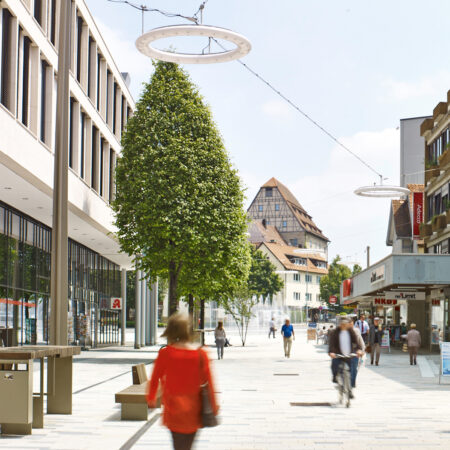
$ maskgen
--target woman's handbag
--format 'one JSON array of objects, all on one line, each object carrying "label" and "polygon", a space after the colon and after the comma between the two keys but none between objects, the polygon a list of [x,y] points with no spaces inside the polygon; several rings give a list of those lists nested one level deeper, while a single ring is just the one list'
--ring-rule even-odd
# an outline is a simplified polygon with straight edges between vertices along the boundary
[{"label": "woman's handbag", "polygon": [[370,354],[372,350],[371,347],[370,343],[369,345],[368,343],[366,346],[365,352],[368,354]]},{"label": "woman's handbag", "polygon": [[[218,425],[218,421],[214,413],[209,393],[209,384],[207,380],[206,382],[200,385],[200,391],[201,413],[201,422],[203,427],[214,427]],[[202,352],[199,350],[200,370],[201,375],[203,370]]]}]

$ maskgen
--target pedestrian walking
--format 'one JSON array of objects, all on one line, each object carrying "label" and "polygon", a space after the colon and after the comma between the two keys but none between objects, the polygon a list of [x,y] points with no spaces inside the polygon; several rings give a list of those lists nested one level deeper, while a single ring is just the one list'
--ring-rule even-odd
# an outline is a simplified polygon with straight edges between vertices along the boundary
[{"label": "pedestrian walking", "polygon": [[381,344],[382,340],[383,332],[382,328],[379,322],[380,319],[378,317],[374,317],[374,323],[370,326],[369,333],[369,341],[371,356],[371,365],[375,363],[377,367],[379,364],[381,349]]},{"label": "pedestrian walking", "polygon": [[362,348],[362,352],[360,356],[353,357],[352,356],[350,370],[351,368],[351,383],[352,387],[356,387],[356,380],[359,367],[360,359],[361,361],[365,353],[366,345],[362,337],[359,329],[355,325],[355,320],[353,330],[356,334],[359,346]]},{"label": "pedestrian walking", "polygon": [[269,323],[270,328],[269,329],[269,337],[268,335],[269,339],[272,333],[274,339],[275,337],[276,328],[275,321],[274,317],[272,317]]},{"label": "pedestrian walking", "polygon": [[369,325],[365,319],[365,315],[361,314],[359,318],[360,319],[356,321],[355,326],[357,328],[360,330],[360,333],[366,345],[368,342],[368,336],[370,328]]},{"label": "pedestrian walking", "polygon": [[284,324],[281,330],[281,333],[283,337],[283,341],[285,357],[290,358],[290,355],[293,339],[295,339],[295,335],[293,327],[291,323],[290,324],[290,319],[286,319]]},{"label": "pedestrian walking", "polygon": [[218,324],[214,331],[215,341],[217,349],[218,359],[223,359],[224,351],[224,347],[226,343],[226,334],[223,325],[223,321],[218,321]]},{"label": "pedestrian walking", "polygon": [[407,334],[407,341],[408,349],[410,357],[410,365],[417,364],[416,358],[417,359],[418,348],[421,346],[421,337],[420,332],[416,329],[416,325],[417,324],[413,323],[410,325],[410,329]]},{"label": "pedestrian walking", "polygon": [[170,317],[165,331],[162,336],[166,337],[168,345],[160,350],[155,362],[147,394],[147,401],[150,408],[155,408],[157,404],[157,396],[160,385],[162,391],[163,417],[163,423],[171,431],[173,442],[173,449],[178,450],[191,450],[198,429],[202,427],[202,387],[206,384],[210,402],[215,416],[218,410],[214,392],[214,387],[206,351],[191,344],[191,326],[188,316],[180,313],[175,313]]}]

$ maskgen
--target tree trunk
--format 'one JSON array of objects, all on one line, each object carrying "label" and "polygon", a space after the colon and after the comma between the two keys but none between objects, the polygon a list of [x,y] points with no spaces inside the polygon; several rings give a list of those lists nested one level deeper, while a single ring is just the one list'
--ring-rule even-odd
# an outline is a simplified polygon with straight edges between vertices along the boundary
[{"label": "tree trunk", "polygon": [[194,329],[194,298],[192,294],[189,294],[188,297],[188,310],[190,319],[191,327],[191,333],[193,333]]},{"label": "tree trunk", "polygon": [[178,299],[177,292],[178,282],[179,270],[177,270],[175,262],[171,261],[169,265],[169,317],[178,310]]},{"label": "tree trunk", "polygon": [[[200,330],[205,330],[204,329],[205,321],[205,301],[203,298],[200,303]],[[201,334],[201,345],[204,346],[205,344],[205,335],[204,331],[202,331]]]}]

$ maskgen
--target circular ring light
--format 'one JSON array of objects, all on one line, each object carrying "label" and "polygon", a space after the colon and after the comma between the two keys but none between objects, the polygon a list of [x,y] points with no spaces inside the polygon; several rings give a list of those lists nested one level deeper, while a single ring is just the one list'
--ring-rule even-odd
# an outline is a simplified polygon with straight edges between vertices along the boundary
[{"label": "circular ring light", "polygon": [[[241,58],[250,52],[251,45],[248,39],[237,33],[227,29],[212,26],[202,25],[176,25],[157,28],[141,35],[136,41],[136,47],[141,53],[154,59],[175,63],[190,64],[207,64],[227,62]],[[225,40],[235,44],[235,48],[231,50],[217,53],[199,54],[195,54],[179,53],[159,50],[154,48],[150,44],[159,39],[180,36],[198,36]]]},{"label": "circular ring light", "polygon": [[393,198],[398,197],[405,196],[410,194],[410,190],[399,186],[379,185],[372,186],[366,186],[358,188],[353,192],[357,195],[366,197],[377,198]]}]

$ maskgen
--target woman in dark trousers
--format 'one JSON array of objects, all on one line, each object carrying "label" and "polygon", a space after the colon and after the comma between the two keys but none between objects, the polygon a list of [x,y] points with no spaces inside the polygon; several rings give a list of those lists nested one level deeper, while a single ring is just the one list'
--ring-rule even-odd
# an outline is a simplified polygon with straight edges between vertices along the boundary
[{"label": "woman in dark trousers", "polygon": [[153,408],[157,407],[157,397],[159,385],[162,391],[163,417],[163,423],[172,432],[174,450],[191,450],[198,429],[202,427],[201,420],[201,385],[207,382],[211,404],[215,415],[218,411],[208,357],[206,351],[191,344],[191,325],[187,315],[176,313],[169,318],[167,327],[163,335],[167,338],[168,345],[161,349],[155,362],[151,379],[148,386],[147,400],[149,407]]}]

